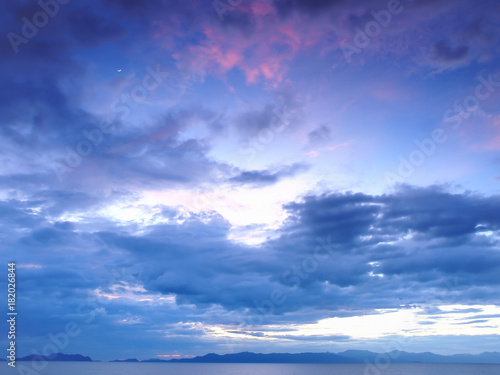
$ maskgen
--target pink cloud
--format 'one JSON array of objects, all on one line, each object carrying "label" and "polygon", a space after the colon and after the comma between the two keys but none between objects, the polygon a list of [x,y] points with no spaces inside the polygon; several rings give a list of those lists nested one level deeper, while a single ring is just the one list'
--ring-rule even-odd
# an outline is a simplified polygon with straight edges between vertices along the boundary
[{"label": "pink cloud", "polygon": [[246,14],[252,19],[253,23],[250,31],[242,31],[236,28],[225,27],[223,23],[213,21],[202,28],[201,32],[206,37],[172,55],[177,61],[180,68],[189,70],[200,75],[210,74],[223,75],[235,68],[240,69],[245,75],[247,83],[254,84],[260,81],[264,81],[274,85],[285,80],[290,62],[302,51],[311,47],[324,40],[326,27],[319,22],[311,22],[296,15],[283,20],[278,16],[270,0],[255,0],[250,5],[242,4],[233,11]]},{"label": "pink cloud", "polygon": [[260,16],[275,13],[275,9],[274,8],[268,1],[264,0],[262,1],[254,1],[250,6],[251,11],[254,15],[258,15]]},{"label": "pink cloud", "polygon": [[350,140],[349,142],[347,142],[334,146],[328,147],[329,152],[330,151],[333,151],[350,146],[351,142]]},{"label": "pink cloud", "polygon": [[409,98],[410,96],[408,91],[396,83],[384,81],[379,83],[375,83],[372,89],[372,95],[377,99],[384,101],[394,102],[395,101]]},{"label": "pink cloud", "polygon": [[[179,68],[201,75],[212,74],[223,76],[231,70],[237,68],[245,74],[247,83],[254,84],[262,81],[274,85],[286,79],[290,64],[300,52],[314,53],[323,58],[331,60],[331,67],[335,68],[348,64],[340,46],[354,43],[355,24],[362,28],[374,17],[369,12],[386,11],[387,1],[374,1],[371,5],[361,2],[344,2],[313,16],[308,15],[307,12],[291,12],[285,17],[277,13],[273,0],[254,0],[242,2],[230,10],[232,21],[222,21],[217,17],[201,18],[196,25],[190,24],[190,29],[175,17],[153,23],[154,29],[153,37],[159,41],[166,50],[176,49],[177,53],[171,55],[177,60]],[[380,32],[370,40],[369,44],[351,58],[354,63],[363,65],[368,56],[378,55],[384,58],[396,59],[411,56],[417,65],[435,66],[436,62],[428,52],[429,46],[436,42],[434,29],[439,28],[446,34],[457,20],[456,12],[451,12],[450,8],[456,4],[448,2],[416,5],[406,1],[401,12],[393,15],[389,24],[381,28]],[[192,45],[178,47],[174,42],[189,33]],[[472,60],[478,54],[483,55],[483,50],[470,50]],[[388,98],[395,93],[378,92],[379,97]],[[416,35],[411,31],[416,28],[429,31]],[[440,17],[446,17],[452,26],[445,26]]]},{"label": "pink cloud", "polygon": [[306,156],[311,157],[316,157],[320,155],[321,154],[317,151],[316,150],[312,150],[312,151],[304,153],[302,153]]}]

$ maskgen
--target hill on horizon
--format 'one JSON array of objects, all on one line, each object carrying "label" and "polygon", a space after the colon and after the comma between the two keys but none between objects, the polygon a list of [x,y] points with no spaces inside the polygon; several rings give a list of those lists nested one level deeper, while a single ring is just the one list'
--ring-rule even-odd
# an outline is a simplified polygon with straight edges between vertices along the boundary
[{"label": "hill on horizon", "polygon": [[[441,355],[430,352],[418,353],[413,353],[402,351],[393,351],[385,353],[379,353],[363,350],[348,350],[343,352],[335,353],[326,352],[322,353],[259,353],[247,352],[224,354],[209,353],[205,355],[191,358],[170,359],[168,360],[155,358],[146,360],[130,359],[115,359],[107,362],[151,362],[174,363],[375,363],[389,359],[389,363],[460,363],[483,364],[500,364],[500,352],[484,352],[480,354],[465,354]],[[86,356],[78,354],[70,354],[56,353],[49,356],[42,356],[33,354],[16,359],[19,361],[30,361],[34,360],[59,361],[97,362]]]},{"label": "hill on horizon", "polygon": [[401,351],[394,351],[386,353],[379,353],[362,350],[350,350],[338,353],[271,353],[267,354],[247,352],[220,355],[213,353],[192,358],[172,359],[164,362],[206,363],[367,363],[375,363],[380,361],[381,357],[389,358],[391,363],[485,363],[500,364],[500,353],[496,352],[486,352],[479,354],[467,354],[441,355],[429,352],[421,353],[413,353]]},{"label": "hill on horizon", "polygon": [[83,356],[79,354],[71,354],[55,353],[48,356],[44,356],[35,354],[27,355],[29,356],[22,357],[15,359],[18,361],[30,361],[35,360],[56,361],[69,361],[90,362],[94,360],[87,356]]}]

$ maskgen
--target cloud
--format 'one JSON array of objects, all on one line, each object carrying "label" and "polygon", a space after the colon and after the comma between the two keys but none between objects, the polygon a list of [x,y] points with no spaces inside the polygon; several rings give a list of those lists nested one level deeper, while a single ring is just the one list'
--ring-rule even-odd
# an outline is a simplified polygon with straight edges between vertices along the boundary
[{"label": "cloud", "polygon": [[323,12],[328,11],[335,7],[345,3],[344,0],[314,0],[310,1],[304,0],[273,0],[273,5],[277,10],[279,14],[284,15],[288,15],[294,11],[303,12],[308,14],[317,15]]},{"label": "cloud", "polygon": [[[219,305],[228,310],[255,309],[255,302],[266,300],[273,289],[281,289],[287,300],[275,309],[277,313],[313,308],[334,314],[338,307],[351,304],[359,309],[388,308],[405,303],[419,303],[442,298],[447,289],[444,280],[458,278],[457,291],[461,302],[479,301],[491,302],[495,294],[494,286],[499,283],[495,236],[481,235],[487,231],[498,232],[500,225],[496,213],[500,205],[500,198],[448,193],[440,188],[423,189],[404,187],[395,194],[376,196],[349,193],[305,197],[302,202],[291,203],[286,206],[290,216],[278,233],[279,237],[271,239],[255,248],[228,241],[229,223],[217,215],[192,215],[182,223],[148,225],[137,235],[132,227],[119,229],[108,225],[109,230],[103,231],[95,227],[92,232],[82,233],[83,223],[51,223],[33,219],[15,222],[31,229],[16,239],[21,246],[18,258],[21,262],[35,252],[40,254],[37,264],[48,266],[57,255],[60,268],[92,252],[93,260],[82,261],[78,267],[79,277],[71,276],[77,286],[90,290],[107,278],[103,269],[97,268],[91,272],[96,275],[92,283],[83,282],[83,272],[95,261],[101,264],[134,264],[142,270],[137,282],[150,292],[176,296],[177,303],[207,307]],[[329,243],[331,254],[326,261],[314,261],[315,249],[322,243]],[[70,276],[61,273],[58,277],[62,286]],[[32,272],[53,272],[47,267]],[[473,291],[483,287],[480,295]],[[26,208],[24,217],[30,217]]]},{"label": "cloud", "polygon": [[281,167],[276,171],[270,171],[266,170],[262,171],[246,171],[242,172],[238,175],[229,179],[229,181],[234,183],[238,185],[250,185],[254,187],[259,187],[271,185],[275,184],[285,178],[293,177],[302,172],[306,171],[310,168],[303,164],[296,164],[286,167]]},{"label": "cloud", "polygon": [[330,128],[324,125],[322,125],[317,128],[309,133],[308,136],[309,144],[312,146],[318,145],[322,145],[328,142],[331,138],[331,132]]},{"label": "cloud", "polygon": [[440,61],[447,62],[453,62],[460,61],[467,57],[467,54],[469,50],[469,46],[459,46],[453,49],[447,45],[445,41],[441,40],[436,42],[432,47],[435,59]]},{"label": "cloud", "polygon": [[256,138],[260,143],[264,143],[258,138],[263,136],[264,132],[270,132],[274,134],[280,133],[284,129],[291,130],[295,130],[304,122],[305,103],[296,90],[293,85],[287,82],[272,90],[272,99],[259,108],[250,107],[235,114],[232,120],[233,124],[233,128],[242,140],[248,141],[252,138]]},{"label": "cloud", "polygon": [[[162,207],[162,223],[117,223],[97,216],[92,210],[98,200],[97,196],[52,192],[39,193],[35,199],[21,201],[14,199],[3,201],[0,212],[5,233],[10,233],[3,245],[16,250],[16,261],[20,264],[36,264],[40,267],[19,268],[19,275],[23,280],[19,291],[24,297],[21,303],[31,334],[42,335],[48,330],[57,331],[59,319],[53,318],[48,326],[38,325],[36,316],[72,317],[83,323],[93,314],[101,327],[107,327],[106,340],[110,340],[127,326],[133,330],[146,326],[177,338],[194,336],[202,340],[208,339],[210,325],[237,325],[241,322],[267,326],[317,322],[325,318],[371,314],[378,309],[399,309],[401,305],[472,304],[494,304],[497,299],[500,259],[496,250],[498,244],[500,197],[467,193],[452,193],[443,187],[420,188],[403,186],[391,194],[336,193],[306,196],[285,206],[289,215],[274,237],[257,246],[242,245],[228,239],[231,225],[217,213],[193,213],[178,215],[174,207]],[[133,198],[116,192],[111,198],[115,203]],[[97,298],[96,306],[77,307],[88,298]],[[277,293],[281,302],[268,309],[273,293]],[[175,326],[179,322],[199,324],[206,328]],[[249,177],[250,182],[270,177],[257,174]],[[72,222],[55,219],[59,216],[71,218]],[[36,309],[28,301],[38,300]],[[88,335],[94,334],[90,325],[86,330]],[[280,335],[287,340],[304,340]],[[0,257],[7,263],[7,252]],[[291,167],[285,174],[301,166]],[[149,338],[159,345],[158,338]]]}]

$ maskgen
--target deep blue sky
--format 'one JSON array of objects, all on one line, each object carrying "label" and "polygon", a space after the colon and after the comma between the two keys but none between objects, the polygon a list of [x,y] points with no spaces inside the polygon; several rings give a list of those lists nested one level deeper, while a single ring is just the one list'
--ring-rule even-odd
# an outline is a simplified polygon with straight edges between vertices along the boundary
[{"label": "deep blue sky", "polygon": [[18,265],[18,355],[45,351],[69,323],[77,326],[77,335],[59,343],[62,353],[80,353],[98,359],[184,356],[245,351],[269,352],[340,351],[347,349],[434,351],[442,354],[498,350],[499,337],[500,231],[500,3],[496,1],[449,0],[353,1],[342,0],[142,1],[131,0],[83,1],[2,1],[0,16],[0,185],[1,265],[15,259]]}]

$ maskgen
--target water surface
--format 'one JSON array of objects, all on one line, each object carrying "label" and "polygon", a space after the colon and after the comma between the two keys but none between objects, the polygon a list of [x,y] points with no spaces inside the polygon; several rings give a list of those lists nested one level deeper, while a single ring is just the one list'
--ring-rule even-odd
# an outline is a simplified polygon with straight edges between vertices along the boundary
[{"label": "water surface", "polygon": [[16,374],[43,375],[500,375],[500,365],[484,364],[391,364],[384,368],[378,368],[373,365],[357,364],[203,364],[181,363],[118,363],[96,362],[50,362],[43,371],[34,371],[31,362],[17,362],[17,366],[15,370],[3,363],[1,365],[0,373],[5,375]]}]

